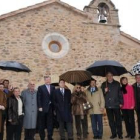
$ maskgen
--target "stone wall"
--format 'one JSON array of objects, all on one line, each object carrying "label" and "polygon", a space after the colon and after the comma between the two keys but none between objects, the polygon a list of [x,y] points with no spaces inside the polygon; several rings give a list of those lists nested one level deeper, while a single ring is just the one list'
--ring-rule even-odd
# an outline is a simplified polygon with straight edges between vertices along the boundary
[{"label": "stone wall", "polygon": [[[44,74],[49,71],[53,75],[59,75],[69,70],[84,69],[97,60],[101,60],[108,59],[120,61],[128,70],[139,60],[140,53],[140,49],[133,47],[129,47],[125,44],[120,41],[120,31],[118,27],[98,24],[94,24],[90,23],[87,17],[58,4],[54,3],[49,5],[32,10],[9,17],[0,21],[0,60],[12,60],[17,61],[23,63],[33,71],[30,73],[20,73],[5,71],[0,70],[0,74],[2,79],[6,78],[11,80],[14,86],[20,86],[22,89],[25,88],[29,79],[33,79],[38,83],[41,81]],[[69,40],[70,46],[70,50],[68,54],[64,57],[59,59],[51,59],[46,56],[42,49],[42,42],[45,35],[54,32],[60,33],[65,36]],[[101,78],[99,82],[103,81]]]}]

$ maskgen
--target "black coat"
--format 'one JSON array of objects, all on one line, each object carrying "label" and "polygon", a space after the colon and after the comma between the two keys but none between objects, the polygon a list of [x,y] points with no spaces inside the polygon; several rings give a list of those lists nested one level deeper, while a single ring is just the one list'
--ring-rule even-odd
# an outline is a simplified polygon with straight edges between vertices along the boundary
[{"label": "black coat", "polygon": [[[101,87],[105,98],[105,107],[108,108],[120,108],[120,105],[123,105],[123,96],[121,92],[120,83],[117,81],[113,80],[113,82],[111,84],[107,82],[104,82]],[[106,94],[105,92],[105,88],[108,87],[109,89],[109,90]]]},{"label": "black coat", "polygon": [[[18,125],[19,122],[18,121],[19,116],[18,113],[18,101],[14,95],[12,95],[12,96],[8,98],[7,103],[7,108],[8,114],[7,118],[8,120],[12,120],[12,122],[7,122],[13,125]],[[24,104],[22,107],[23,115],[24,113]],[[22,97],[20,97],[22,102],[23,103]]]},{"label": "black coat", "polygon": [[137,87],[137,83],[136,83],[134,84],[133,85],[134,92],[135,102],[135,109],[139,109],[138,108],[140,109],[140,104],[139,106],[140,100],[139,96],[140,98],[140,96],[137,95],[140,94],[140,93],[138,93]]},{"label": "black coat", "polygon": [[55,89],[55,87],[51,85],[50,86],[50,95],[46,86],[47,85],[43,85],[38,87],[37,98],[37,102],[38,108],[42,108],[43,110],[43,112],[47,113],[49,111],[49,107],[52,106],[53,108],[53,93]]},{"label": "black coat", "polygon": [[57,116],[57,120],[60,122],[72,122],[72,117],[71,102],[71,91],[67,89],[65,89],[64,94],[65,92],[64,97],[62,94],[60,90],[61,89],[56,89],[54,92],[54,103]]}]

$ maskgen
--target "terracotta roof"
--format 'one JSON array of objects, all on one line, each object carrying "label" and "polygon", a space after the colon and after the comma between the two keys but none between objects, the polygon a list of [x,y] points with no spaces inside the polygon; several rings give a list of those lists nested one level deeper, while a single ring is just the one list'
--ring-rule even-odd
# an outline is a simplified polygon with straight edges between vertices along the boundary
[{"label": "terracotta roof", "polygon": [[136,38],[135,38],[128,34],[122,31],[121,30],[121,35],[124,36],[129,39],[139,44],[140,44],[140,40]]},{"label": "terracotta roof", "polygon": [[40,3],[30,6],[29,6],[25,8],[20,9],[6,14],[0,16],[0,20],[10,17],[14,16],[18,14],[23,13],[27,11],[33,10],[39,8],[53,3],[57,3],[61,5],[74,11],[82,15],[87,16],[87,14],[85,12],[78,9],[70,5],[59,0],[47,0],[49,1],[45,1],[41,3]]}]

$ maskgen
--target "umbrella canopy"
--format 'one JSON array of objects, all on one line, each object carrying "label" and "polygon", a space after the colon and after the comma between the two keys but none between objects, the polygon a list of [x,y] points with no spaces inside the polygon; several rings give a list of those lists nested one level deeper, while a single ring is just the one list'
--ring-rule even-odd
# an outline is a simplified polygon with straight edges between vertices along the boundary
[{"label": "umbrella canopy", "polygon": [[85,87],[90,85],[90,81],[94,78],[89,79],[91,80],[87,80],[83,82],[79,83],[72,83],[72,85],[76,86],[74,85],[79,84],[84,87]]},{"label": "umbrella canopy", "polygon": [[73,71],[69,71],[65,73],[60,76],[60,79],[64,79],[66,82],[71,83],[82,83],[83,82],[91,79],[91,73],[87,71],[81,70],[77,70]]},{"label": "umbrella canopy", "polygon": [[58,81],[57,83],[52,83],[50,84],[56,87],[60,86],[59,85]]},{"label": "umbrella canopy", "polygon": [[119,76],[123,74],[128,73],[128,71],[124,68],[126,67],[123,67],[120,63],[116,61],[105,60],[103,61],[97,61],[86,69],[92,73],[92,74],[97,76],[101,76],[105,77],[108,72],[110,72],[115,76]]},{"label": "umbrella canopy", "polygon": [[134,76],[138,74],[140,74],[140,62],[136,63],[138,64],[135,64],[130,72],[130,74]]},{"label": "umbrella canopy", "polygon": [[[86,81],[85,81],[81,83],[71,83],[71,85],[75,86],[76,84],[80,84],[80,85],[85,87],[90,85],[90,81],[92,80],[88,80]],[[58,81],[57,83],[52,83],[51,85],[55,86],[55,87],[59,86],[59,85]]]},{"label": "umbrella canopy", "polygon": [[22,64],[15,61],[0,61],[0,69],[5,70],[9,70],[19,72],[31,72],[31,70],[29,68]]}]

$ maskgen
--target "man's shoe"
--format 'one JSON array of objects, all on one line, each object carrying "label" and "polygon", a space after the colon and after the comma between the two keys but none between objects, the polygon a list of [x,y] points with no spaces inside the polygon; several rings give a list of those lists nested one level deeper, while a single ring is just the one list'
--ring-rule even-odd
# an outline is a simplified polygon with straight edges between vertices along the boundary
[{"label": "man's shoe", "polygon": [[131,136],[130,139],[135,139],[135,136]]},{"label": "man's shoe", "polygon": [[48,140],[52,140],[54,139],[49,137]]},{"label": "man's shoe", "polygon": [[126,135],[125,138],[129,138],[130,136],[131,135]]},{"label": "man's shoe", "polygon": [[80,140],[81,140],[81,136],[77,136],[77,139]]},{"label": "man's shoe", "polygon": [[119,139],[123,139],[123,137],[122,136],[118,136]]},{"label": "man's shoe", "polygon": [[93,139],[98,139],[98,136],[94,136]]},{"label": "man's shoe", "polygon": [[83,138],[84,140],[87,139],[87,136],[84,136]]},{"label": "man's shoe", "polygon": [[98,139],[102,139],[102,136],[99,136]]},{"label": "man's shoe", "polygon": [[53,140],[52,136],[48,135],[48,140]]},{"label": "man's shoe", "polygon": [[117,136],[118,135],[113,135],[109,138],[111,139],[115,139]]}]

